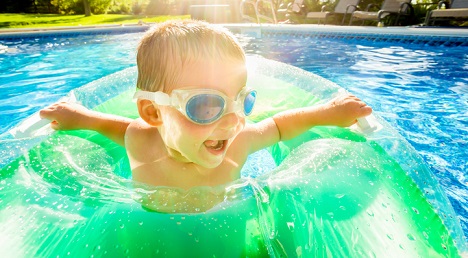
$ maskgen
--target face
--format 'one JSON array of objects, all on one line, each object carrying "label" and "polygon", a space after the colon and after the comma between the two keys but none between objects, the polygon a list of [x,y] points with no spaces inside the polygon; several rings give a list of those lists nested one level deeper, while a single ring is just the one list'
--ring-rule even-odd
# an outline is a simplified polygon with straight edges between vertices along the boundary
[{"label": "face", "polygon": [[[245,126],[245,118],[236,113],[228,113],[212,124],[204,125],[195,124],[174,108],[169,106],[158,106],[161,116],[163,124],[158,128],[161,136],[169,152],[174,159],[184,162],[191,162],[207,168],[213,168],[218,166],[223,160],[230,145],[235,138]],[[198,62],[184,70],[180,75],[179,79],[171,90],[210,89],[220,91],[228,97],[234,100],[245,85],[246,81],[246,75],[245,64],[241,64],[227,61],[225,62],[208,61],[204,62]]]}]

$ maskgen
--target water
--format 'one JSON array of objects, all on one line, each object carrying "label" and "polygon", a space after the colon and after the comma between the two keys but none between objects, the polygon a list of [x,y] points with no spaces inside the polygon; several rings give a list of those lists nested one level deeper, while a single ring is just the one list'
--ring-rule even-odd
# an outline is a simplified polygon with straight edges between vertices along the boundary
[{"label": "water", "polygon": [[140,34],[108,35],[83,35],[78,38],[76,36],[22,40],[20,39],[4,40],[0,39],[0,44],[9,48],[0,48],[0,85],[1,90],[0,97],[1,102],[0,121],[0,134],[6,131],[23,119],[47,105],[56,101],[70,90],[114,72],[119,71],[127,67],[135,65],[135,47]]},{"label": "water", "polygon": [[[468,235],[468,211],[467,202],[468,188],[466,179],[468,150],[467,146],[468,136],[468,51],[467,47],[431,47],[431,46],[361,41],[348,41],[337,39],[292,38],[279,36],[274,38],[254,39],[242,38],[247,53],[258,54],[297,66],[320,75],[340,85],[363,99],[396,128],[414,147],[429,165],[448,195],[462,223],[465,235]],[[135,66],[135,49],[141,33],[131,33],[118,35],[89,35],[60,37],[54,38],[0,40],[0,134],[7,131],[26,117],[57,100],[72,89],[127,67]]]},{"label": "water", "polygon": [[468,182],[466,178],[468,165],[468,47],[448,47],[387,43],[306,38],[294,39],[283,37],[275,37],[273,41],[271,38],[247,41],[247,52],[257,54],[297,66],[322,76],[340,85],[367,102],[377,112],[395,127],[411,144],[428,164],[448,195],[462,223],[466,236],[468,232]]}]

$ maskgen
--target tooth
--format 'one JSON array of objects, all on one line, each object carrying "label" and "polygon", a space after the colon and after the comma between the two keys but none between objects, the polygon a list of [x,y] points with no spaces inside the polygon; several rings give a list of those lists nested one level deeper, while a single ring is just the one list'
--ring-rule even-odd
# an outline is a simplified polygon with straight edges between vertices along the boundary
[{"label": "tooth", "polygon": [[218,141],[212,140],[207,140],[206,142],[205,140],[205,145],[208,147],[213,147],[217,145],[218,143]]}]

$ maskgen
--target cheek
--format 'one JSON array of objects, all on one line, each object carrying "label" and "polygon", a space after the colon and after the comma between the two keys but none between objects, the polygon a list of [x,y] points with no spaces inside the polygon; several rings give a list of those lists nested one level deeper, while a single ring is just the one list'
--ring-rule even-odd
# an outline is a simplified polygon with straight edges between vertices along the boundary
[{"label": "cheek", "polygon": [[240,118],[239,124],[236,129],[238,134],[239,132],[240,134],[240,130],[241,132],[245,126],[246,122],[246,121],[245,117],[241,117],[243,118]]},{"label": "cheek", "polygon": [[208,127],[195,124],[189,120],[182,114],[178,111],[172,108],[163,107],[161,110],[164,128],[165,132],[168,137],[176,137],[175,141],[195,142],[199,139],[203,139],[210,135],[211,131]]}]

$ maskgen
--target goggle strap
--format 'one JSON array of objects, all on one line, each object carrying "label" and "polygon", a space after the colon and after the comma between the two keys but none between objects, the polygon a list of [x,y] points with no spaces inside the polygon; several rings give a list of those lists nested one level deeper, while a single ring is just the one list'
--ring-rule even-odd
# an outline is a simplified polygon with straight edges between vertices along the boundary
[{"label": "goggle strap", "polygon": [[171,98],[166,94],[162,92],[137,91],[136,91],[133,97],[134,102],[135,101],[139,99],[144,99],[152,101],[159,105],[167,106],[171,104]]}]

